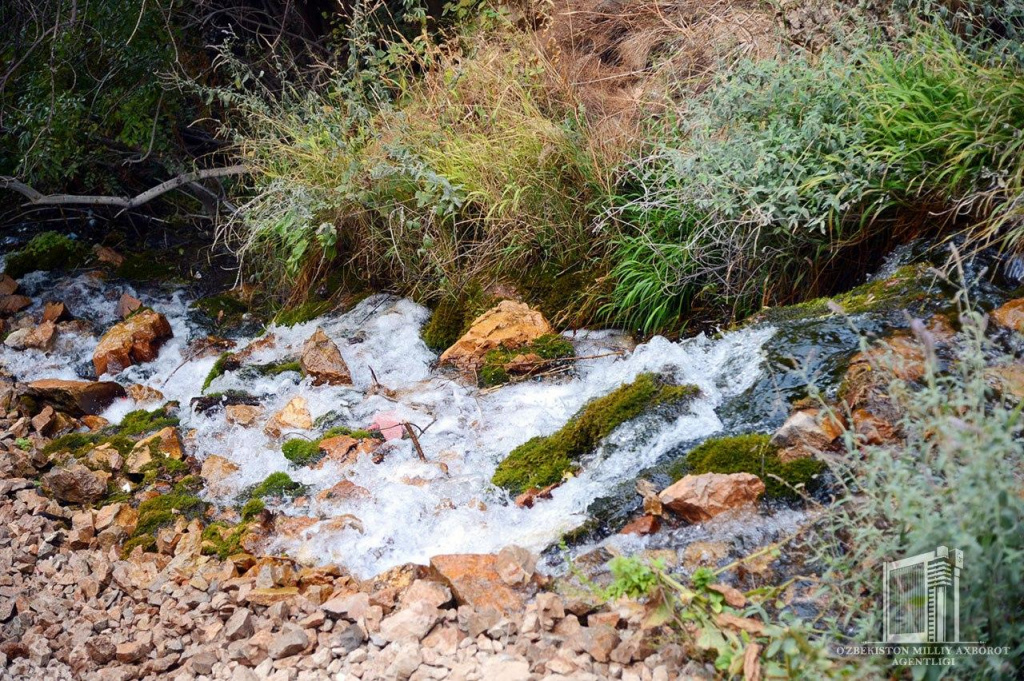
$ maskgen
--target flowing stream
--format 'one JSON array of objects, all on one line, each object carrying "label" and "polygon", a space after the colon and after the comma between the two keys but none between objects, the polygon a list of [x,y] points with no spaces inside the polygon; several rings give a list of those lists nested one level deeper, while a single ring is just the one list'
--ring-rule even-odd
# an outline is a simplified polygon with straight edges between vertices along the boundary
[{"label": "flowing stream", "polygon": [[[658,336],[634,349],[626,336],[610,331],[566,333],[580,355],[607,355],[575,363],[572,374],[481,390],[434,366],[438,357],[421,340],[419,331],[431,313],[409,300],[380,295],[368,298],[347,313],[327,315],[291,328],[267,328],[277,342],[252,354],[252,363],[268,363],[299,356],[303,342],[320,326],[338,346],[353,375],[354,386],[315,386],[295,372],[260,377],[241,370],[217,377],[206,393],[240,390],[261,397],[266,420],[297,395],[306,399],[313,419],[362,429],[383,413],[426,429],[419,439],[428,461],[420,461],[410,440],[390,440],[388,455],[377,465],[367,456],[347,468],[329,460],[320,469],[292,466],[263,428],[227,424],[222,408],[198,413],[189,406],[217,358],[187,359],[189,346],[209,334],[195,318],[184,290],[142,290],[87,274],[57,278],[37,271],[21,280],[23,292],[33,297],[36,318],[45,300],[62,300],[76,317],[95,327],[61,334],[53,351],[15,351],[0,345],[0,364],[22,381],[46,377],[75,379],[90,375],[92,354],[101,332],[117,321],[117,298],[130,292],[167,317],[175,333],[154,362],[131,367],[114,378],[122,384],[141,383],[180,403],[181,430],[189,453],[200,461],[215,453],[240,466],[209,501],[232,506],[238,493],[278,470],[311,487],[300,506],[289,500],[277,509],[285,514],[312,518],[302,530],[277,537],[272,548],[309,563],[339,562],[363,578],[408,561],[426,563],[433,554],[493,551],[514,543],[540,552],[588,519],[593,502],[624,496],[633,506],[640,498],[630,489],[636,476],[735,424],[766,426],[770,410],[751,415],[750,393],[771,378],[766,365],[766,346],[777,333],[771,326],[740,330],[712,339],[702,335],[674,343]],[[700,396],[679,417],[645,416],[620,426],[584,464],[581,473],[530,509],[519,508],[489,481],[498,462],[522,441],[557,430],[590,399],[603,395],[644,372],[659,372],[700,388]],[[722,523],[718,535],[753,534],[753,544],[772,539],[756,528],[770,525],[776,533],[800,523],[802,510],[755,511],[745,522]],[[602,541],[624,551],[683,543],[716,534],[714,522],[648,538],[613,536]],[[315,495],[345,478],[371,492],[369,498],[333,502],[316,500]],[[158,407],[127,398],[116,401],[102,415],[115,424],[131,409]],[[388,395],[370,392],[374,374]],[[313,438],[329,425],[299,434]],[[237,350],[258,338],[239,338]],[[723,423],[723,409],[733,423]]]}]

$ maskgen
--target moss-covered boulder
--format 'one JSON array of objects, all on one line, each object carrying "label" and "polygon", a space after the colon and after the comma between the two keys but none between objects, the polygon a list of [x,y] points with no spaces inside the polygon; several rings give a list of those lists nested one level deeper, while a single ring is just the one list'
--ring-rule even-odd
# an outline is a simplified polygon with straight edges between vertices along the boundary
[{"label": "moss-covered boulder", "polygon": [[697,475],[708,473],[730,474],[735,473],[748,473],[758,476],[765,484],[765,498],[791,500],[798,499],[800,495],[795,489],[801,486],[808,491],[813,491],[818,481],[816,477],[824,471],[826,465],[817,459],[803,458],[784,463],[779,459],[779,448],[771,443],[771,436],[766,434],[747,434],[707,440],[694,449],[682,460],[673,465],[669,471],[674,482],[688,474]]},{"label": "moss-covered boulder", "polygon": [[527,376],[543,369],[549,369],[557,365],[559,360],[575,357],[575,350],[571,342],[558,334],[547,334],[526,345],[516,349],[511,349],[501,346],[488,352],[484,357],[483,363],[477,372],[479,387],[491,387],[509,382],[514,375]]},{"label": "moss-covered boulder", "polygon": [[85,245],[58,232],[50,231],[39,234],[32,239],[20,250],[9,254],[5,262],[5,273],[16,279],[34,271],[68,270],[77,268],[86,264],[89,258],[89,250]]},{"label": "moss-covered boulder", "polygon": [[586,405],[559,430],[547,437],[534,437],[512,451],[499,465],[492,479],[494,484],[516,494],[531,488],[539,488],[558,482],[566,473],[574,470],[580,458],[591,451],[619,425],[659,406],[679,408],[698,394],[698,388],[690,385],[675,385],[654,374],[641,374],[633,382],[621,386],[607,395],[593,400]]}]

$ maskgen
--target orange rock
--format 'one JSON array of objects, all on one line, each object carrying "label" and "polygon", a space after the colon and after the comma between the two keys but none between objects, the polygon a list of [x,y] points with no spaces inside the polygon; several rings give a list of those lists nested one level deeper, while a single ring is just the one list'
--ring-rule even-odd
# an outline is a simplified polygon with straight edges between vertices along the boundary
[{"label": "orange rock", "polygon": [[38,400],[52,405],[58,410],[76,416],[87,414],[97,414],[105,409],[115,399],[127,396],[124,388],[113,382],[75,381],[56,379],[43,379],[29,383],[27,394]]},{"label": "orange rock", "polygon": [[260,588],[252,589],[249,593],[247,599],[249,603],[256,605],[268,606],[278,602],[290,600],[295,598],[299,595],[299,591],[298,587],[278,587],[274,588]]},{"label": "orange rock", "polygon": [[239,470],[239,466],[219,455],[212,454],[205,459],[202,465],[200,475],[205,481],[207,490],[214,495],[220,496],[229,493],[230,489],[224,484],[224,480]]},{"label": "orange rock", "polygon": [[31,305],[32,299],[25,296],[8,294],[9,295],[0,295],[0,315],[11,315]]},{"label": "orange rock", "polygon": [[515,500],[516,507],[524,508],[532,508],[537,500],[544,500],[552,498],[552,491],[563,483],[560,481],[542,488],[533,488],[526,491],[517,496]]},{"label": "orange rock", "polygon": [[317,468],[322,467],[323,461],[330,460],[345,465],[350,465],[356,462],[358,455],[357,446],[360,442],[346,434],[328,438],[321,441],[319,447],[320,451],[324,453],[325,457]]},{"label": "orange rock", "polygon": [[1019,298],[1008,302],[991,312],[991,317],[994,322],[1000,326],[1020,333],[1024,333],[1024,298]]},{"label": "orange rock", "polygon": [[0,296],[5,296],[14,294],[19,285],[18,282],[7,274],[0,274]]},{"label": "orange rock", "polygon": [[228,423],[237,425],[248,428],[254,426],[263,415],[263,408],[259,406],[247,405],[240,404],[238,405],[227,405],[225,408],[225,418]]},{"label": "orange rock", "polygon": [[508,614],[519,612],[524,608],[526,594],[511,588],[501,579],[497,569],[497,556],[492,554],[451,554],[431,557],[430,565],[450,587],[459,604],[469,605],[479,611],[489,608]]},{"label": "orange rock", "polygon": [[136,402],[161,402],[165,399],[163,393],[154,388],[140,384],[130,384],[126,390],[129,396]]},{"label": "orange rock", "polygon": [[280,437],[284,429],[305,430],[312,428],[313,422],[305,399],[301,397],[295,397],[279,412],[272,417],[265,427],[265,432],[272,437]]},{"label": "orange rock", "polygon": [[82,423],[89,428],[91,432],[96,432],[109,425],[109,420],[99,416],[90,414],[86,414],[81,419]]},{"label": "orange rock", "polygon": [[326,334],[322,328],[317,328],[315,332],[304,344],[300,361],[303,371],[314,379],[314,385],[328,384],[333,385],[352,385],[352,379],[349,369],[336,345]]},{"label": "orange rock", "polygon": [[110,329],[101,339],[93,355],[93,361],[97,377],[107,373],[115,374],[134,364],[151,361],[155,359],[163,342],[172,337],[173,333],[167,320],[163,315],[151,310],[142,310]]},{"label": "orange rock", "polygon": [[71,321],[73,318],[63,302],[48,302],[45,304],[42,318],[43,322]]},{"label": "orange rock", "polygon": [[142,472],[142,468],[153,459],[153,453],[150,446],[159,440],[158,451],[165,456],[172,459],[181,460],[184,456],[183,444],[177,431],[174,427],[168,426],[154,434],[137,442],[127,457],[126,471],[134,475]]},{"label": "orange rock", "polygon": [[118,303],[117,312],[122,319],[126,319],[128,317],[134,312],[142,307],[142,301],[126,293],[121,295]]},{"label": "orange rock", "polygon": [[57,331],[54,321],[44,321],[28,333],[22,341],[24,347],[37,349],[47,351],[51,349],[56,339]]},{"label": "orange rock", "polygon": [[709,473],[700,475],[687,475],[661,492],[660,497],[665,506],[685,519],[693,523],[706,521],[721,513],[753,504],[763,494],[765,487],[763,483],[757,476],[747,473],[722,474]]},{"label": "orange rock", "polygon": [[553,333],[553,329],[540,312],[532,309],[527,304],[505,300],[476,319],[467,333],[443,353],[439,363],[455,366],[463,370],[475,370],[483,361],[484,355],[489,351],[500,346],[510,349],[514,349],[526,345],[544,335]]},{"label": "orange rock", "polygon": [[96,244],[93,248],[93,252],[99,262],[109,264],[119,268],[124,262],[124,256],[123,256],[112,248]]},{"label": "orange rock", "polygon": [[371,493],[366,489],[353,483],[348,480],[342,480],[330,488],[322,491],[315,496],[319,501],[330,501],[353,500],[366,499],[371,497]]},{"label": "orange rock", "polygon": [[647,535],[655,533],[661,528],[660,520],[657,516],[647,515],[643,515],[627,524],[620,532],[622,534],[628,534]]}]

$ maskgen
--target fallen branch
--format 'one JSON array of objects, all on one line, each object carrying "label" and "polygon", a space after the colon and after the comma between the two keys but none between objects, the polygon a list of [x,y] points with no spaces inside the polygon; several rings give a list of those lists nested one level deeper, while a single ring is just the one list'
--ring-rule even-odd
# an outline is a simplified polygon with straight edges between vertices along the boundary
[{"label": "fallen branch", "polygon": [[403,423],[404,428],[415,448],[419,457],[423,461],[427,461],[426,457],[411,424],[408,421]]},{"label": "fallen branch", "polygon": [[248,168],[241,164],[226,167],[205,169],[181,174],[131,198],[114,196],[57,194],[45,195],[17,179],[9,176],[0,176],[0,189],[8,189],[21,194],[28,199],[27,205],[56,206],[73,205],[110,206],[127,210],[133,210],[166,193],[187,185],[192,185],[200,180],[238,175],[248,172]]}]

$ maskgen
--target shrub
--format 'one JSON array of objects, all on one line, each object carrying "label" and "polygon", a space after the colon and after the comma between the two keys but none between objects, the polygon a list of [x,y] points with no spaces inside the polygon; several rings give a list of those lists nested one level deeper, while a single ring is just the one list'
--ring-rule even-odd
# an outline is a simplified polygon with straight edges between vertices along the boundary
[{"label": "shrub", "polygon": [[828,568],[825,587],[840,615],[836,627],[845,631],[852,624],[862,640],[879,640],[882,590],[880,556],[889,561],[946,546],[964,551],[960,606],[961,640],[982,641],[989,646],[1008,646],[1010,653],[1000,658],[972,657],[957,659],[958,674],[972,678],[1009,678],[1024,666],[1024,574],[1017,568],[1024,557],[1024,499],[1020,494],[1020,477],[1024,472],[1024,456],[1019,399],[993,392],[989,382],[998,365],[1013,361],[984,336],[985,319],[969,310],[962,315],[963,327],[954,362],[948,363],[948,373],[940,373],[934,354],[929,357],[926,376],[919,385],[895,381],[888,388],[904,415],[901,424],[907,439],[894,446],[866,446],[847,436],[851,454],[835,472],[849,487],[849,498],[828,514],[817,538],[820,558]]},{"label": "shrub", "polygon": [[641,374],[633,382],[621,386],[607,395],[590,401],[560,429],[551,435],[533,438],[513,450],[498,466],[492,478],[494,484],[516,494],[530,488],[539,488],[556,483],[562,479],[565,473],[572,471],[580,457],[590,452],[618,426],[659,405],[673,406],[686,402],[696,396],[698,389],[692,385],[673,386],[654,374]]}]

